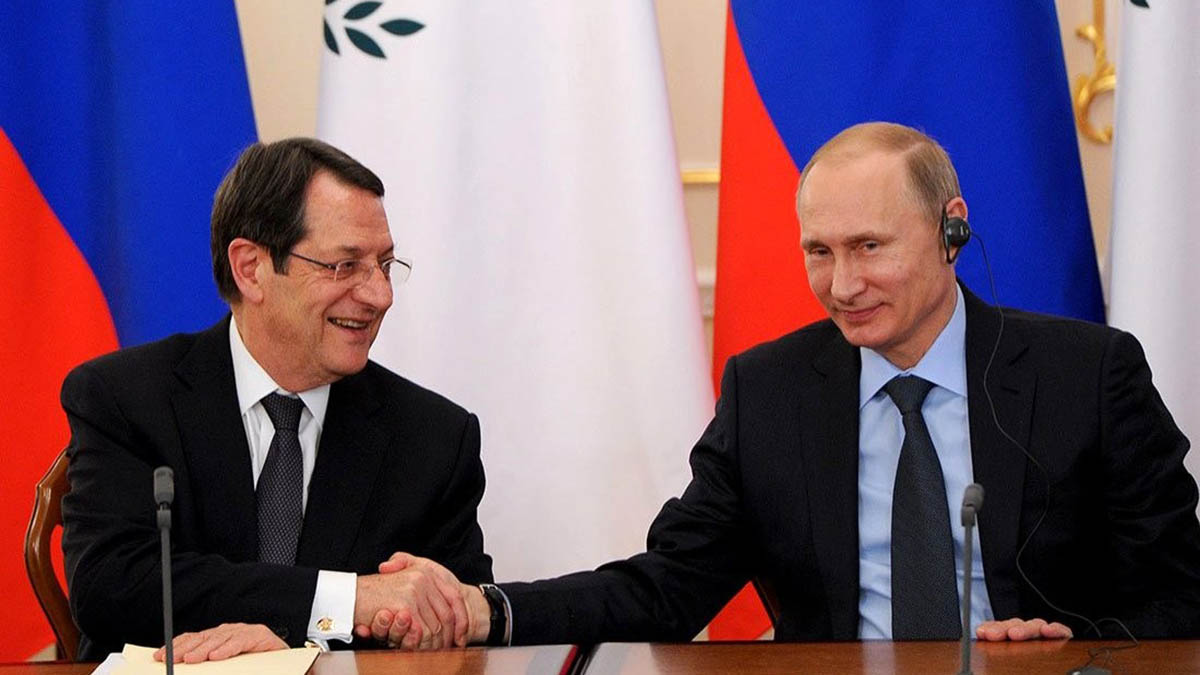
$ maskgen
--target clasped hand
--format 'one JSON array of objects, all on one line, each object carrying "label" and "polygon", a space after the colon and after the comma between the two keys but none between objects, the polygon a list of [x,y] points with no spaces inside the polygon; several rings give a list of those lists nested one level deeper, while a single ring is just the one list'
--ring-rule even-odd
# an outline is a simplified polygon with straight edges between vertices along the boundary
[{"label": "clasped hand", "polygon": [[[453,646],[465,646],[470,641],[482,641],[487,636],[489,610],[478,589],[460,583],[450,571],[433,561],[404,553],[397,553],[379,565],[379,575],[358,575],[354,610],[355,634],[364,639],[372,638],[391,647],[407,649],[434,649]],[[200,631],[181,634],[172,641],[175,662],[196,663],[209,660],[222,660],[244,653],[287,649],[287,644],[263,624],[229,623]],[[160,648],[153,656],[158,661],[165,660],[165,648]]]},{"label": "clasped hand", "polygon": [[453,646],[462,646],[486,636],[487,613],[485,605],[481,613],[479,605],[483,601],[478,589],[460,583],[452,573],[434,561],[404,553],[396,553],[379,565],[379,575],[359,576],[355,609],[355,634],[362,638],[372,638],[393,648],[410,649],[436,649]]}]

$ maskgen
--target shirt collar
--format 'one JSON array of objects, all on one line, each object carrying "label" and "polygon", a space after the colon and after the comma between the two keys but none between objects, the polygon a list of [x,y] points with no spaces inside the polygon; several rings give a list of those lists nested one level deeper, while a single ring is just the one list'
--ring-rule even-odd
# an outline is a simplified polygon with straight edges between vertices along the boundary
[{"label": "shirt collar", "polygon": [[299,397],[316,422],[319,430],[323,425],[323,421],[329,399],[330,385],[326,384],[315,388],[300,392],[290,392],[280,387],[252,356],[244,344],[236,325],[236,320],[231,318],[229,338],[240,413],[244,415],[265,396],[276,391],[284,395],[295,395]]},{"label": "shirt collar", "polygon": [[951,318],[923,357],[913,368],[906,370],[899,369],[874,350],[860,347],[861,364],[860,381],[860,409],[879,392],[886,383],[898,375],[916,375],[959,396],[967,397],[965,355],[965,304],[962,289],[956,285],[956,303]]}]

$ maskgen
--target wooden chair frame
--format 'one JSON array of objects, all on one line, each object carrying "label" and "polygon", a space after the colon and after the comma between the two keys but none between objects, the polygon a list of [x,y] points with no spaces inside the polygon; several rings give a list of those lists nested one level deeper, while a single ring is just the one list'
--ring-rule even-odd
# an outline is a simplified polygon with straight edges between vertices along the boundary
[{"label": "wooden chair frame", "polygon": [[35,502],[25,539],[24,553],[27,573],[36,596],[56,636],[59,657],[76,661],[80,632],[72,617],[67,597],[55,573],[51,556],[51,537],[55,529],[62,526],[61,500],[69,489],[67,474],[68,459],[65,450],[56,457],[47,472],[37,484]]}]

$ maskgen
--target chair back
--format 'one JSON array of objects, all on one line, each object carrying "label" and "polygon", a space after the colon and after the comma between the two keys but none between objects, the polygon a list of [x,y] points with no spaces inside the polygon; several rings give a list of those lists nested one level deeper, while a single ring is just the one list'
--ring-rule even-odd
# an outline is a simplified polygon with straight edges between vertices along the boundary
[{"label": "chair back", "polygon": [[80,633],[72,618],[66,593],[60,584],[52,564],[51,551],[51,538],[54,530],[62,525],[61,500],[70,487],[67,478],[68,459],[64,450],[55,459],[47,472],[37,484],[35,504],[26,535],[24,552],[27,572],[35,594],[56,636],[59,657],[74,661],[77,655]]}]

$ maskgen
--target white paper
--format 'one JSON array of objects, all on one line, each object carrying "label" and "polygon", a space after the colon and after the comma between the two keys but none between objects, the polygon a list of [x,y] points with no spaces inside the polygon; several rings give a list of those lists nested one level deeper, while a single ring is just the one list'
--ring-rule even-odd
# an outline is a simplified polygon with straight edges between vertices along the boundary
[{"label": "white paper", "polygon": [[[294,648],[294,649],[244,654],[222,661],[211,661],[194,664],[176,663],[175,668],[176,673],[203,673],[207,675],[302,675],[307,672],[321,651],[314,648]],[[165,674],[165,664],[152,659],[156,648],[125,645],[121,655],[112,655],[94,672],[121,675]],[[111,670],[101,671],[114,657],[123,658],[123,663],[112,665]]]}]

